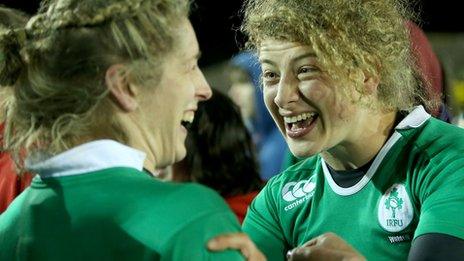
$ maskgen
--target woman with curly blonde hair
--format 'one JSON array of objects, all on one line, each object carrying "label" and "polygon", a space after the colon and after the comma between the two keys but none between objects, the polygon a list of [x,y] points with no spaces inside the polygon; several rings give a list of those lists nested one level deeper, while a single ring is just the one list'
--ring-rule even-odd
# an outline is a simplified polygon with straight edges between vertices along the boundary
[{"label": "woman with curly blonde hair", "polygon": [[209,99],[211,90],[197,64],[200,52],[194,31],[188,19],[189,4],[187,0],[58,0],[45,2],[38,14],[30,19],[25,28],[8,28],[0,31],[0,85],[13,87],[15,93],[7,102],[6,128],[3,148],[16,156],[18,166],[37,174],[32,183],[9,207],[0,217],[0,260],[243,260],[239,252],[230,250],[216,253],[207,251],[205,245],[208,239],[220,233],[241,231],[234,215],[220,197],[213,191],[199,185],[163,183],[150,176],[155,168],[161,168],[181,159],[186,155],[184,143],[187,133],[186,125],[192,122],[199,101]]},{"label": "woman with curly blonde hair", "polygon": [[[431,117],[427,111],[433,110],[436,102],[429,99],[422,82],[411,58],[406,20],[411,18],[406,7],[407,0],[250,0],[245,3],[243,30],[249,39],[248,47],[257,51],[262,67],[263,96],[268,109],[294,155],[308,158],[292,166],[270,181],[250,206],[242,228],[270,260],[283,260],[288,250],[295,248],[288,256],[296,260],[414,260],[455,260],[464,257],[464,191],[464,131]],[[223,247],[238,236],[217,237],[218,248]]]}]

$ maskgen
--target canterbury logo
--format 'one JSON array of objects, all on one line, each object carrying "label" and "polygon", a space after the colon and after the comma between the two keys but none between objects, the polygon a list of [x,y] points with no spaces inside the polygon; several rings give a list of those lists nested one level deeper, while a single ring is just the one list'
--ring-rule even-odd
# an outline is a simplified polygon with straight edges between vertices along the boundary
[{"label": "canterbury logo", "polygon": [[303,180],[296,182],[290,182],[285,184],[282,190],[282,196],[285,201],[290,202],[294,201],[300,198],[304,197],[310,193],[313,192],[316,186],[315,182],[312,181],[312,177],[308,180]]}]

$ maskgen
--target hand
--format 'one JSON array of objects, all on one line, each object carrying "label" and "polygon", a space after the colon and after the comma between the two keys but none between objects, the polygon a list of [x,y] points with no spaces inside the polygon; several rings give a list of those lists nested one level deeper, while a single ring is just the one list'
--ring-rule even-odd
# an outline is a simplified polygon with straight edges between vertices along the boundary
[{"label": "hand", "polygon": [[251,240],[245,233],[234,233],[230,234],[227,234],[216,237],[210,240],[207,245],[209,250],[214,251],[220,251],[228,249],[233,249],[240,250],[243,256],[249,261],[266,261],[266,258],[259,250]]},{"label": "hand", "polygon": [[336,261],[365,261],[366,259],[358,252],[344,240],[333,233],[325,233],[309,241],[303,245],[299,247],[295,248],[287,253],[287,259],[293,261],[308,261],[313,260]]}]

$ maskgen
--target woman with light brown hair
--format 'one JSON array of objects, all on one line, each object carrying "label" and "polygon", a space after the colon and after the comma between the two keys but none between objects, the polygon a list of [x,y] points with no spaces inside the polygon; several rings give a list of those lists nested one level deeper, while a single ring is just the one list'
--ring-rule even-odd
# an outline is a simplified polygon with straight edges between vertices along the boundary
[{"label": "woman with light brown hair", "polygon": [[[0,153],[0,214],[5,211],[9,204],[30,184],[32,177],[29,173],[22,173],[22,175],[17,175],[13,160],[8,152],[1,150]],[[5,30],[24,27],[28,20],[28,16],[19,10],[0,6],[0,30]],[[11,88],[0,88],[0,144],[3,143],[3,134],[5,126],[4,122],[5,112],[3,108],[4,101],[8,100],[8,96],[12,95]],[[0,63],[5,61],[0,59]]]},{"label": "woman with light brown hair", "polygon": [[3,149],[11,151],[17,160],[18,165],[37,174],[30,187],[21,194],[0,217],[0,260],[237,260],[243,258],[237,251],[210,252],[204,247],[208,239],[220,233],[241,231],[236,218],[217,194],[199,185],[163,183],[151,177],[152,170],[172,164],[186,156],[184,142],[187,132],[185,125],[192,122],[199,101],[208,99],[212,92],[197,64],[200,53],[194,31],[188,19],[189,3],[185,0],[59,0],[45,2],[37,15],[30,19],[25,28],[3,30],[0,34],[0,52],[2,61],[0,71],[0,86],[12,86],[15,95],[7,102],[6,130]]}]

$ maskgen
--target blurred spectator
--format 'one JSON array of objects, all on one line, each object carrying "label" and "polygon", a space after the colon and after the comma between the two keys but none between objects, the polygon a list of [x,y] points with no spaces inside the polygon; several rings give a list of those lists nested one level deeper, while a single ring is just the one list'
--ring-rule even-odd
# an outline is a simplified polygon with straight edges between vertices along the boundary
[{"label": "blurred spectator", "polygon": [[426,92],[429,96],[431,98],[432,104],[424,104],[426,108],[429,108],[430,113],[435,117],[449,123],[451,122],[451,116],[446,105],[443,100],[445,87],[444,84],[445,79],[443,74],[443,70],[441,64],[432,47],[427,37],[421,28],[419,28],[413,21],[407,21],[406,24],[409,30],[410,34],[412,55],[421,74],[423,84],[426,88]]},{"label": "blurred spectator", "polygon": [[[16,174],[14,163],[9,154],[4,151],[0,151],[0,213],[4,212],[13,199],[23,191],[31,183],[32,175],[25,173],[20,176]],[[0,30],[4,30],[8,28],[13,28],[25,25],[28,19],[27,15],[17,10],[0,6]],[[4,103],[11,90],[3,90],[0,94],[0,143],[3,143],[4,123]],[[0,58],[0,63],[4,62],[5,59]]]},{"label": "blurred spectator", "polygon": [[453,119],[453,123],[458,126],[462,128],[464,128],[464,81],[462,80],[458,81],[458,80],[453,82],[453,90],[452,88],[454,100],[457,104],[459,112]]},{"label": "blurred spectator", "polygon": [[191,181],[200,183],[216,190],[227,202],[242,223],[248,206],[264,184],[260,178],[253,143],[250,135],[244,124],[238,107],[225,95],[213,89],[213,95],[211,99],[200,103],[193,122],[190,127],[186,141],[187,155],[185,159],[172,165],[172,173],[168,170],[163,170],[160,175],[171,176],[174,181],[185,182]]},{"label": "blurred spectator", "polygon": [[252,134],[254,142],[257,146],[260,168],[261,177],[266,180],[279,173],[282,169],[282,165],[287,147],[284,138],[277,128],[266,108],[262,97],[261,84],[261,68],[258,60],[256,56],[250,52],[242,52],[231,59],[231,70],[227,72],[231,82],[231,86],[229,94],[233,101],[240,106],[245,121]]}]

